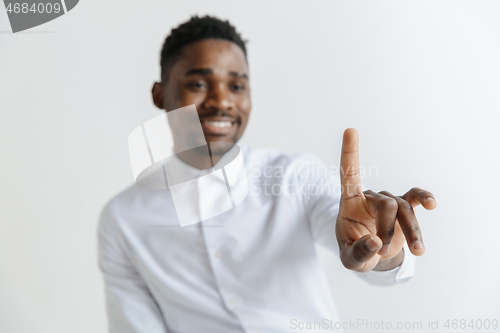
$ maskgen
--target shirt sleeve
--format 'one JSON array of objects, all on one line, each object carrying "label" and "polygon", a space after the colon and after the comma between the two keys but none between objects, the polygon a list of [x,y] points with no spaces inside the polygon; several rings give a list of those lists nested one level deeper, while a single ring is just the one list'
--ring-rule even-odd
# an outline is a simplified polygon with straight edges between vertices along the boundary
[{"label": "shirt sleeve", "polygon": [[[299,180],[302,184],[306,191],[302,191],[308,212],[310,227],[315,243],[326,248],[339,257],[339,249],[335,231],[337,215],[338,215],[341,192],[341,188],[340,181],[333,171],[325,167],[318,158],[310,157],[303,161],[307,166],[308,173],[306,178]],[[415,257],[411,254],[405,242],[404,249],[404,258],[401,265],[389,271],[371,271],[363,273],[353,271],[356,275],[370,284],[376,286],[386,286],[393,285],[405,282],[412,278],[415,272]]]},{"label": "shirt sleeve", "polygon": [[98,262],[104,278],[107,313],[110,333],[167,333],[166,327],[160,310],[144,282],[128,258],[125,245],[112,210],[109,205],[102,211],[98,229]]}]

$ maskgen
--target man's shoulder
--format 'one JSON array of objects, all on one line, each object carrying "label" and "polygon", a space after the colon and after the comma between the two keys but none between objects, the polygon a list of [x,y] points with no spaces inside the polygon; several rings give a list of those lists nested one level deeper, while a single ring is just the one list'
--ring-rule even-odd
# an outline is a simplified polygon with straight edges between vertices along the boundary
[{"label": "man's shoulder", "polygon": [[155,205],[155,202],[162,199],[166,195],[165,190],[156,190],[144,189],[135,184],[132,184],[111,198],[104,206],[101,212],[101,218],[100,216],[101,223],[104,221],[110,221],[112,220],[119,223],[122,218],[133,215],[141,214],[141,211],[146,213],[151,208]]},{"label": "man's shoulder", "polygon": [[134,183],[123,189],[112,197],[113,198],[109,199],[105,206],[105,208],[109,209],[113,209],[125,207],[130,206],[138,200],[138,198],[147,194],[144,190]]}]

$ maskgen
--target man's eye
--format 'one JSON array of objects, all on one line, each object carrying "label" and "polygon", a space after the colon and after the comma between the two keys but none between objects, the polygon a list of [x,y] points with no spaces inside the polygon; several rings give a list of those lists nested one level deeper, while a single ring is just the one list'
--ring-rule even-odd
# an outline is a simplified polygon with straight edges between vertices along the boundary
[{"label": "man's eye", "polygon": [[189,86],[195,89],[202,89],[206,88],[206,84],[202,82],[193,82],[189,84]]},{"label": "man's eye", "polygon": [[241,91],[245,89],[245,86],[242,84],[237,84],[233,85],[233,90],[236,91]]}]

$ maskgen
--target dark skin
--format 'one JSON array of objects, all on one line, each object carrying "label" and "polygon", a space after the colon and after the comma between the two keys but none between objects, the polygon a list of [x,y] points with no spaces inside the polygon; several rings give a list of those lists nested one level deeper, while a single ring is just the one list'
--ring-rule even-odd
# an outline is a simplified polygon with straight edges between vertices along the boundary
[{"label": "dark skin", "polygon": [[[420,229],[415,214],[415,207],[421,205],[427,209],[434,209],[437,205],[434,196],[428,191],[413,187],[403,196],[396,196],[386,191],[376,193],[372,191],[362,191],[359,171],[358,134],[355,129],[347,129],[344,133],[341,160],[341,176],[342,192],[336,230],[341,260],[346,268],[363,272],[371,270],[390,270],[400,265],[404,256],[402,248],[406,240],[412,253],[419,256],[425,252]],[[167,70],[166,79],[155,83],[152,90],[153,101],[156,106],[168,112],[195,103],[206,141],[234,144],[241,138],[248,122],[251,107],[248,65],[243,51],[235,44],[226,40],[208,39],[186,45],[178,58]],[[181,157],[185,162],[200,169],[211,167],[207,160],[199,157],[195,150]],[[218,161],[225,151],[212,149],[213,164]],[[175,141],[174,145],[179,146],[183,143]]]},{"label": "dark skin", "polygon": [[336,230],[340,251],[341,260],[346,268],[362,272],[372,270],[389,270],[400,265],[403,259],[402,247],[406,241],[411,252],[417,256],[424,254],[425,250],[422,238],[422,234],[415,213],[415,207],[421,205],[426,209],[431,210],[438,206],[433,194],[428,191],[418,188],[413,188],[401,196],[396,196],[387,191],[376,193],[372,191],[361,191],[361,185],[358,149],[359,145],[358,132],[351,127],[344,132],[341,157],[341,178],[342,192]]},{"label": "dark skin", "polygon": [[[185,46],[177,60],[168,70],[166,82],[156,82],[153,87],[152,92],[154,104],[159,108],[168,111],[174,110],[195,103],[205,137],[206,142],[221,142],[236,143],[242,136],[247,124],[251,109],[250,88],[249,82],[248,65],[244,54],[240,47],[229,41],[214,39],[208,39],[192,43]],[[207,159],[198,156],[196,151],[180,156],[185,162],[198,168],[202,169],[212,166],[206,164]],[[226,151],[223,149],[212,148],[216,145],[211,145],[211,151],[214,165]],[[225,128],[211,126],[214,122],[218,123],[231,124]],[[183,143],[175,141],[175,145],[179,146]]]}]

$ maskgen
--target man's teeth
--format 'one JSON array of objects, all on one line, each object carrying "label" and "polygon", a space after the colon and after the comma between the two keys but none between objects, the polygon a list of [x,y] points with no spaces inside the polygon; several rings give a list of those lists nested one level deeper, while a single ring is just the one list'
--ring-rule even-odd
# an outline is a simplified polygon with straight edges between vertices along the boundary
[{"label": "man's teeth", "polygon": [[205,124],[209,126],[218,127],[220,128],[231,127],[232,123],[233,122],[227,121],[205,121]]}]

